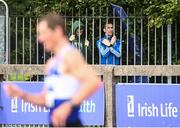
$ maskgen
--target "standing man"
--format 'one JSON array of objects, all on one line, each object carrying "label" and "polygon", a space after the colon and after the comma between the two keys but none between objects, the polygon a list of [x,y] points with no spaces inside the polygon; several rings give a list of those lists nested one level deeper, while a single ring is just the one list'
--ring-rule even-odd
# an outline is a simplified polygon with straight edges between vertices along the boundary
[{"label": "standing man", "polygon": [[115,35],[113,35],[113,24],[109,22],[105,24],[103,30],[105,34],[102,38],[97,41],[97,44],[96,42],[99,51],[100,57],[100,63],[103,64],[107,64],[120,65],[121,49],[121,42],[118,38],[117,40]]},{"label": "standing man", "polygon": [[9,96],[13,97],[17,97],[22,99],[33,104],[42,106],[46,106],[50,108],[50,116],[49,120],[50,126],[56,126],[54,127],[65,126],[71,126],[71,127],[75,126],[77,127],[82,126],[81,122],[79,118],[79,110],[81,102],[93,94],[98,88],[100,84],[100,81],[95,72],[91,68],[87,66],[82,56],[79,51],[72,47],[69,42],[65,33],[65,26],[64,21],[62,17],[56,14],[50,14],[50,15],[43,16],[38,25],[39,40],[44,46],[47,52],[53,51],[54,55],[51,59],[47,61],[45,72],[46,74],[44,90],[40,93],[36,94],[31,94],[24,91],[20,89],[17,85],[11,84],[6,85],[4,89]]}]

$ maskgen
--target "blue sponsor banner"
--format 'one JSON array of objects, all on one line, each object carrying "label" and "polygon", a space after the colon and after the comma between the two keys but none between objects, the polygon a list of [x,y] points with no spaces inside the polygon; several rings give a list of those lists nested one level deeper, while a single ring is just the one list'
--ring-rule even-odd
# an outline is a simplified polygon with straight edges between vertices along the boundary
[{"label": "blue sponsor banner", "polygon": [[116,126],[121,127],[180,127],[180,99],[179,101],[180,93],[180,87],[179,85],[169,84],[140,84],[135,83],[131,84],[118,84],[115,86],[116,96]]},{"label": "blue sponsor banner", "polygon": [[[6,95],[2,87],[3,87],[5,83],[1,83],[0,90],[0,124],[48,124],[48,117],[49,111],[48,109],[44,107],[40,107],[29,103],[23,100],[15,98],[11,98]],[[80,109],[80,113],[81,119],[84,125],[104,125],[104,113],[105,109],[104,100],[104,87],[102,86],[95,94],[88,99],[84,101],[81,105]],[[28,92],[32,93],[36,93],[40,92],[43,88],[43,82],[15,82],[19,87]]]}]

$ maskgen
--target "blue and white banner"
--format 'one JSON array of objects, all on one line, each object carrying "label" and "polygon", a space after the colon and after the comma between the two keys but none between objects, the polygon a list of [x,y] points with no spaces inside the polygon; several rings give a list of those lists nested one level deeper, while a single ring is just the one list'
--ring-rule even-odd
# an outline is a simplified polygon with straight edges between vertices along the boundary
[{"label": "blue and white banner", "polygon": [[[15,98],[11,98],[6,95],[2,87],[3,86],[5,86],[4,83],[1,83],[0,88],[0,124],[48,124],[48,115],[49,111],[47,108],[34,105],[23,100]],[[84,125],[104,125],[104,113],[105,109],[104,100],[104,87],[102,86],[95,94],[81,104],[80,111],[81,119]],[[43,87],[43,82],[15,82],[15,84],[16,84],[24,90],[31,93],[36,93],[41,91]]]},{"label": "blue and white banner", "polygon": [[115,86],[116,94],[116,126],[121,127],[180,127],[180,99],[179,101],[180,93],[180,86],[178,85],[164,84],[138,84],[135,83],[131,84],[118,84]]}]

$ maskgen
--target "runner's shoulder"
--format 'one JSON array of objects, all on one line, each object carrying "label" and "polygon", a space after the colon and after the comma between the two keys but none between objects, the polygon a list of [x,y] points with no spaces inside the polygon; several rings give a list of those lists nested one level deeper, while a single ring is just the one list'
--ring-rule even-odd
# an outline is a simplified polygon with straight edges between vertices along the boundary
[{"label": "runner's shoulder", "polygon": [[75,48],[73,48],[67,52],[66,53],[64,56],[64,61],[69,64],[71,65],[82,64],[85,62],[84,58],[81,52],[78,52],[80,51]]}]

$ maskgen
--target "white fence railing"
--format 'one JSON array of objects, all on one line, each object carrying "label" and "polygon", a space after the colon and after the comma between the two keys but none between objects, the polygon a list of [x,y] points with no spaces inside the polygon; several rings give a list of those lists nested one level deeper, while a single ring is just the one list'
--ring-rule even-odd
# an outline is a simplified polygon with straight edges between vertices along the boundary
[{"label": "white fence railing", "polygon": [[[98,9],[92,8],[92,10],[85,9],[84,10],[79,10],[80,12],[78,16],[76,15],[65,13],[64,17],[65,19],[67,34],[69,38],[74,33],[76,36],[75,40],[71,42],[83,53],[87,63],[92,64],[101,64],[101,57],[98,50],[96,42],[104,36],[103,26],[109,20],[113,25],[114,34],[121,42],[120,50],[121,52],[121,57],[119,57],[120,65],[173,65],[180,64],[180,52],[178,52],[180,48],[180,23],[174,23],[170,25],[164,25],[159,28],[155,26],[150,28],[148,25],[148,21],[147,17],[142,14],[143,11],[137,14],[134,9],[134,14],[126,10],[128,17],[123,18],[115,14],[115,10],[108,8]],[[38,39],[36,27],[38,22],[38,17],[10,16],[9,19],[9,33],[8,37],[9,41],[9,45],[5,52],[9,55],[3,56],[7,58],[9,64],[44,64],[48,58],[52,57],[52,53],[46,53],[43,47],[38,43]],[[120,77],[119,82],[140,82],[163,83],[171,82],[174,83],[180,83],[179,76],[173,76],[169,77],[163,76],[154,76],[148,77],[139,75],[141,76],[126,76]],[[83,29],[82,35],[77,35],[74,31]],[[85,41],[87,44],[87,39],[90,45],[85,45]],[[39,80],[39,77],[36,79]]]}]

